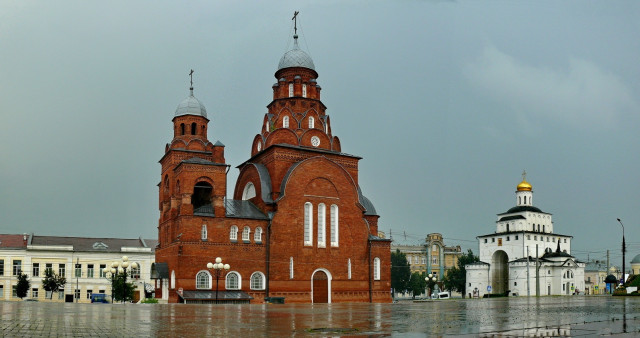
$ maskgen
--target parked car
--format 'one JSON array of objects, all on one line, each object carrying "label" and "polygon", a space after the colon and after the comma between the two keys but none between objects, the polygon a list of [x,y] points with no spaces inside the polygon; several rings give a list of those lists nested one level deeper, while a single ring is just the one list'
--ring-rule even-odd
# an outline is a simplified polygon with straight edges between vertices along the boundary
[{"label": "parked car", "polygon": [[108,301],[106,297],[106,294],[98,293],[91,295],[91,303],[108,303]]},{"label": "parked car", "polygon": [[432,295],[432,299],[449,299],[450,297],[450,293],[448,292],[438,292],[440,293],[435,293]]}]

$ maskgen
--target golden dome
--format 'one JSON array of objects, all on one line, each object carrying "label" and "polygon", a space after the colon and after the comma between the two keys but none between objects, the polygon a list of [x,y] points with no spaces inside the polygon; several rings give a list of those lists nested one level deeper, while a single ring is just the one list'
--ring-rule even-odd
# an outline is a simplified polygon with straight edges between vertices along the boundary
[{"label": "golden dome", "polygon": [[532,187],[530,183],[529,183],[525,180],[524,180],[519,184],[517,186],[517,191],[532,191]]}]

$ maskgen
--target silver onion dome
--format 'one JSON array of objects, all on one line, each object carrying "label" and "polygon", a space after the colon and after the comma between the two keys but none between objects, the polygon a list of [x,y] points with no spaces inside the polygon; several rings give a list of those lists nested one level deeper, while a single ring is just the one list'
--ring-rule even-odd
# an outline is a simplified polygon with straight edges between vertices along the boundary
[{"label": "silver onion dome", "polygon": [[193,96],[193,87],[190,90],[190,95],[180,103],[177,107],[175,112],[175,116],[190,115],[197,115],[207,117],[206,110],[205,106],[197,99]]},{"label": "silver onion dome", "polygon": [[286,68],[295,67],[301,67],[310,69],[315,70],[315,67],[313,61],[309,55],[305,52],[300,49],[297,41],[298,37],[297,35],[294,35],[294,44],[293,48],[285,53],[280,60],[278,67],[278,70]]}]

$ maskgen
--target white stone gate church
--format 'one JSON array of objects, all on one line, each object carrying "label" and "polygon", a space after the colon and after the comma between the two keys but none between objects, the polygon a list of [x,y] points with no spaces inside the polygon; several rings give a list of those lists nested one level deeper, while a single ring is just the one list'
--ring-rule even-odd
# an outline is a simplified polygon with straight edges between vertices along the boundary
[{"label": "white stone gate church", "polygon": [[523,173],[523,181],[517,186],[516,197],[516,206],[498,215],[495,233],[478,236],[480,262],[466,266],[466,295],[470,297],[482,297],[486,294],[504,294],[508,292],[509,296],[546,295],[571,295],[577,292],[584,293],[584,271],[585,263],[577,261],[571,254],[571,236],[554,233],[554,226],[551,215],[533,206],[533,194],[532,187],[526,180],[525,173]]}]

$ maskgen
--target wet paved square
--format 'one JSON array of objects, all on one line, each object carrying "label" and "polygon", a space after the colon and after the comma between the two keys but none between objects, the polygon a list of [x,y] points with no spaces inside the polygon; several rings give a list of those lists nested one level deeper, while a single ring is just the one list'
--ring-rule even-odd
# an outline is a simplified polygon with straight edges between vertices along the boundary
[{"label": "wet paved square", "polygon": [[392,336],[415,337],[448,335],[496,337],[543,336],[584,336],[607,335],[634,336],[640,335],[640,298],[590,297],[561,297],[480,299],[457,299],[421,302],[402,302],[394,304],[297,304],[236,305],[130,304],[125,305],[30,302],[0,302],[2,335],[7,337],[58,336],[93,337],[138,336],[179,336],[184,337],[207,336]]}]

